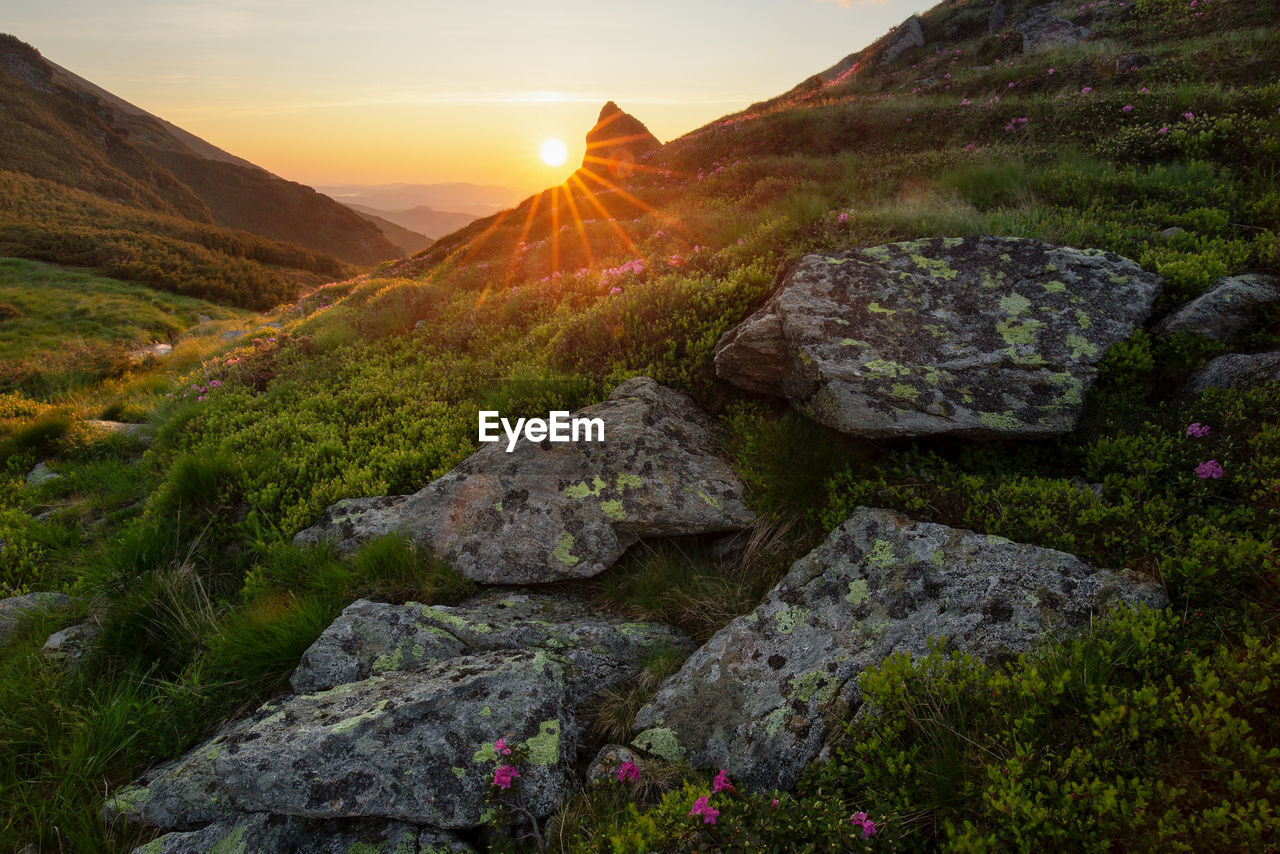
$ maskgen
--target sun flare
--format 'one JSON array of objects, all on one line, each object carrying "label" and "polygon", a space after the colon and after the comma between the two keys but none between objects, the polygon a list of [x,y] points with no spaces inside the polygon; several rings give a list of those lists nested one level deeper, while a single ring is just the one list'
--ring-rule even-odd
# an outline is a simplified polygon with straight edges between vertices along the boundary
[{"label": "sun flare", "polygon": [[567,147],[563,141],[553,138],[548,138],[541,145],[539,153],[543,162],[550,166],[557,167],[563,165],[567,159],[568,155]]}]

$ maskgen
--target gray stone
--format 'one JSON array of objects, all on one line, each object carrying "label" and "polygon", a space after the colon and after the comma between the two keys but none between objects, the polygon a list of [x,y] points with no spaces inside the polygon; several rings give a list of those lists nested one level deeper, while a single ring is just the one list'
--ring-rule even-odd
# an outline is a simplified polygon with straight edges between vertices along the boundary
[{"label": "gray stone", "polygon": [[1115,65],[1115,69],[1117,73],[1121,73],[1131,71],[1143,67],[1151,65],[1153,61],[1150,57],[1143,54],[1134,53],[1117,58]]},{"label": "gray stone", "polygon": [[1064,248],[1019,238],[968,237],[926,239],[826,255],[806,255],[765,305],[719,341],[715,357],[718,376],[747,391],[788,398],[804,415],[843,432],[866,437],[899,437],[949,433],[973,437],[1048,436],[1069,432],[1078,421],[1099,360],[1112,344],[1129,336],[1148,316],[1162,281],[1131,261],[1110,253]]},{"label": "gray stone", "polygon": [[1029,53],[1073,45],[1091,36],[1090,30],[1066,20],[1054,17],[1055,4],[1047,4],[1028,11],[1028,18],[1021,27],[1023,53]]},{"label": "gray stone", "polygon": [[470,579],[485,584],[539,583],[594,576],[612,565],[628,547],[644,537],[675,536],[737,530],[750,526],[755,519],[743,501],[744,487],[730,466],[716,455],[711,422],[688,397],[640,376],[622,383],[605,402],[578,411],[574,417],[603,420],[606,440],[574,443],[529,442],[522,437],[510,454],[505,441],[487,445],[445,475],[400,503],[394,496],[366,505],[335,505],[318,525],[297,535],[297,542],[335,541],[341,552],[359,545],[361,531],[399,531],[425,547]]},{"label": "gray stone", "polygon": [[109,433],[122,435],[137,440],[143,444],[150,444],[149,428],[147,424],[141,423],[130,423],[107,420],[99,420],[91,419],[85,421],[88,426],[97,430]]},{"label": "gray stone", "polygon": [[65,608],[74,601],[66,595],[48,592],[34,592],[0,600],[0,644],[5,643],[15,632],[27,616],[39,611]]},{"label": "gray stone", "polygon": [[1231,354],[1215,358],[1189,380],[1186,389],[1189,394],[1199,394],[1210,388],[1239,389],[1256,388],[1275,382],[1280,382],[1280,350],[1253,354]]},{"label": "gray stone", "polygon": [[881,55],[880,64],[887,65],[893,62],[909,49],[922,47],[926,44],[919,19],[916,15],[912,15],[885,37],[889,43]]},{"label": "gray stone", "polygon": [[1112,603],[1145,603],[1158,608],[1168,601],[1161,587],[1147,579],[1092,568],[1068,554],[929,523],[917,523],[889,510],[860,509],[834,531],[822,545],[798,561],[755,612],[735,619],[698,650],[637,715],[635,746],[666,759],[687,758],[700,767],[729,769],[734,779],[753,789],[789,788],[822,745],[827,729],[823,713],[860,700],[858,674],[895,654],[926,655],[932,642],[945,639],[947,647],[990,660],[1027,651],[1049,631],[1062,632],[1082,627]]},{"label": "gray stone", "polygon": [[988,34],[992,35],[996,34],[1003,28],[1006,15],[1004,4],[998,0],[993,4],[988,17]]},{"label": "gray stone", "polygon": [[27,484],[33,486],[38,486],[47,482],[61,478],[61,475],[51,470],[47,464],[43,461],[36,464],[27,474],[25,479]]},{"label": "gray stone", "polygon": [[1234,343],[1260,328],[1271,318],[1280,313],[1280,277],[1262,274],[1247,274],[1222,278],[1203,294],[1174,311],[1157,326],[1157,332],[1166,335],[1181,333],[1198,334],[1229,343]]},{"label": "gray stone", "polygon": [[489,592],[458,606],[397,605],[359,600],[348,607],[304,654],[290,681],[296,692],[315,692],[384,673],[418,670],[459,656],[489,651],[543,650],[563,657],[576,711],[581,712],[603,691],[636,675],[654,649],[668,647],[689,652],[694,646],[680,631],[662,624],[637,622],[599,612],[575,596]]},{"label": "gray stone", "polygon": [[380,496],[374,497],[343,499],[327,508],[316,525],[297,534],[294,542],[307,545],[319,545],[327,542],[333,544],[342,553],[348,553],[369,540],[396,532],[402,524],[401,509],[409,496]]},{"label": "gray stone", "polygon": [[52,634],[47,638],[40,651],[43,656],[69,670],[77,668],[90,651],[99,629],[98,622],[91,620],[87,620],[62,629]]},{"label": "gray stone", "polygon": [[467,852],[474,850],[450,834],[432,829],[425,830],[400,822],[381,820],[308,820],[295,817],[254,813],[226,818],[199,830],[170,833],[136,849],[133,854],[190,854],[194,852],[224,852],[228,854],[282,854],[295,851],[304,854],[425,854],[429,852]]},{"label": "gray stone", "polygon": [[229,330],[225,332],[220,336],[221,340],[228,341],[235,340],[247,334],[246,330],[240,330]]},{"label": "gray stone", "polygon": [[213,319],[209,316],[204,314],[197,314],[197,323],[203,324],[210,323]]},{"label": "gray stone", "polygon": [[1181,235],[1186,233],[1184,229],[1178,226],[1173,226],[1159,231],[1157,237],[1163,242],[1169,242]]},{"label": "gray stone", "polygon": [[219,783],[212,762],[225,745],[227,736],[238,724],[234,724],[183,756],[152,768],[132,783],[120,788],[106,800],[102,809],[102,820],[108,828],[124,823],[139,824],[162,829],[185,831],[235,819],[242,811],[229,798]]}]

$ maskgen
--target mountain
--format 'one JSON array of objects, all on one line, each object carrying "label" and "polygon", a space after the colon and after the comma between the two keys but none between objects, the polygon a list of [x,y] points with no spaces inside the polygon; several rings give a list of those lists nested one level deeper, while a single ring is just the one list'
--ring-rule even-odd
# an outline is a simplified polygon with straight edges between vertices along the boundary
[{"label": "mountain", "polygon": [[285,180],[216,147],[44,59],[37,50],[10,35],[2,35],[0,47],[0,168],[96,194],[107,200],[225,228],[238,229],[334,256],[350,264],[368,265],[399,256],[399,251],[373,224],[311,188]]},{"label": "mountain", "polygon": [[393,242],[405,255],[412,255],[424,250],[432,244],[433,240],[420,232],[406,228],[379,215],[362,210],[356,209],[358,215],[377,226],[389,240]]},{"label": "mountain", "polygon": [[379,185],[362,185],[358,184],[317,186],[317,190],[347,205],[361,205],[381,211],[399,211],[424,206],[439,211],[455,211],[472,214],[478,217],[487,216],[517,204],[523,196],[518,192],[501,186],[457,182],[434,184],[415,184],[399,183]]},{"label": "mountain", "polygon": [[452,232],[469,224],[480,217],[469,213],[442,211],[423,205],[416,206],[405,210],[383,210],[361,204],[347,203],[348,207],[363,215],[371,215],[390,222],[402,228],[414,231],[433,239]]}]

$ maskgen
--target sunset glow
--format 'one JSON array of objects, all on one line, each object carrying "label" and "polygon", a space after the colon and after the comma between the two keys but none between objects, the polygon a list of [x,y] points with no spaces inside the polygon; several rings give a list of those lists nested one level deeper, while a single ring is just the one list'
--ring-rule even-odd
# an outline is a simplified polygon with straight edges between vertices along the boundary
[{"label": "sunset glow", "polygon": [[556,167],[563,165],[566,161],[568,156],[568,149],[564,142],[558,139],[552,138],[544,141],[541,146],[539,154],[543,162],[549,166]]}]

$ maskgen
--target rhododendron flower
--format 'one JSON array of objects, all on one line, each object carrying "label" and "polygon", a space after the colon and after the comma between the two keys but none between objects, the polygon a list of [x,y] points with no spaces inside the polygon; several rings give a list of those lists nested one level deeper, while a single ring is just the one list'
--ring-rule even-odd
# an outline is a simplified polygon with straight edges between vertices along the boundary
[{"label": "rhododendron flower", "polygon": [[506,745],[504,737],[500,737],[493,745],[493,750],[500,755],[511,755],[512,751],[510,747]]},{"label": "rhododendron flower", "polygon": [[1052,68],[1049,68],[1047,73],[1051,75],[1056,73],[1055,69],[1051,67]]},{"label": "rhododendron flower", "polygon": [[1081,89],[1081,94],[1087,94],[1091,93],[1093,87],[1089,87],[1085,87]]},{"label": "rhododendron flower", "polygon": [[729,780],[728,769],[721,769],[714,779],[712,789],[714,793],[726,790],[732,790],[733,786]]},{"label": "rhododendron flower", "polygon": [[861,827],[862,831],[862,838],[866,839],[876,834],[877,830],[875,822],[870,819],[865,812],[859,812],[854,814],[851,819],[851,823]]},{"label": "rhododendron flower", "polygon": [[1209,427],[1198,422],[1194,422],[1186,427],[1186,437],[1203,438],[1209,435],[1210,431]]},{"label": "rhododendron flower", "polygon": [[504,790],[509,789],[513,780],[522,777],[517,769],[511,765],[502,765],[495,770],[492,784]]},{"label": "rhododendron flower", "polygon": [[1220,479],[1224,474],[1224,470],[1221,464],[1216,460],[1209,460],[1198,465],[1195,471],[1198,477],[1202,479]]},{"label": "rhododendron flower", "polygon": [[1170,128],[1167,126],[1162,126],[1158,132],[1160,135],[1164,135],[1170,133]]},{"label": "rhododendron flower", "polygon": [[633,761],[627,760],[621,764],[615,773],[617,780],[621,782],[638,779],[640,775],[639,770]]},{"label": "rhododendron flower", "polygon": [[617,286],[613,286],[609,291],[609,295],[614,296],[622,294],[623,292],[621,288]]},{"label": "rhododendron flower", "polygon": [[[842,223],[846,222],[848,219],[848,212],[841,212],[838,217],[838,221]],[[910,121],[910,119],[907,120]]]},{"label": "rhododendron flower", "polygon": [[1132,112],[1134,108],[1132,105],[1126,105],[1122,108],[1122,112]]},{"label": "rhododendron flower", "polygon": [[1149,94],[1150,90],[1148,88],[1144,86],[1143,88],[1139,90],[1139,94]]},{"label": "rhododendron flower", "polygon": [[1187,111],[1189,112],[1184,113],[1184,119],[1190,121],[1194,120],[1195,116],[1193,112]]},{"label": "rhododendron flower", "polygon": [[776,809],[779,804],[779,799],[775,797],[771,801],[771,809]]},{"label": "rhododendron flower", "polygon": [[696,800],[689,814],[691,816],[702,816],[705,824],[715,824],[720,812],[720,811],[710,806],[708,802],[709,796],[704,795]]}]

